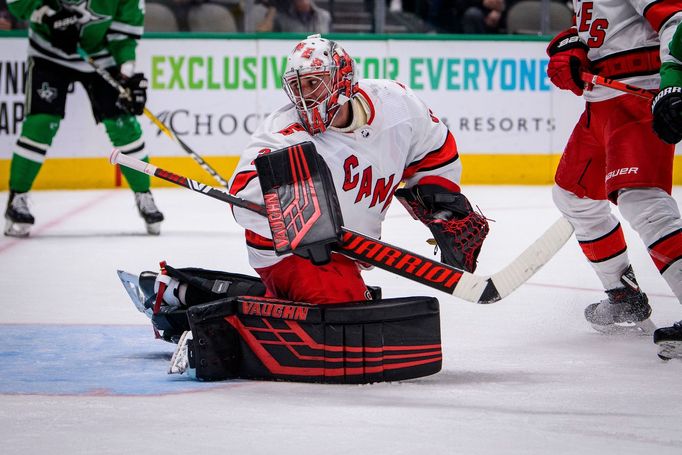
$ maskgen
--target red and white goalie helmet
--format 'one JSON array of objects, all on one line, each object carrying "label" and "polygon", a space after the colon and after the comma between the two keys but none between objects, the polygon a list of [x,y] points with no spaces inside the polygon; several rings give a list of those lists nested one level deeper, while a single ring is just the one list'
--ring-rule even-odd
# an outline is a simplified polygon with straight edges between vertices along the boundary
[{"label": "red and white goalie helmet", "polygon": [[297,44],[288,57],[286,69],[283,78],[283,84],[285,91],[296,108],[300,119],[307,131],[312,135],[325,131],[332,122],[340,107],[351,99],[357,90],[357,80],[354,61],[340,45],[333,41],[321,38],[319,34],[309,36],[304,40]]}]

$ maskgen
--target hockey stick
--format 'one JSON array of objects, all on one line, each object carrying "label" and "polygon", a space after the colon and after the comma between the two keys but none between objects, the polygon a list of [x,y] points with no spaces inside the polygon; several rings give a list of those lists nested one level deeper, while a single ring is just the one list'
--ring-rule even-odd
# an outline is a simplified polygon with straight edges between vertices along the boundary
[{"label": "hockey stick", "polygon": [[654,94],[650,91],[645,89],[620,82],[616,80],[605,78],[601,76],[583,72],[581,75],[581,79],[588,84],[604,86],[610,88],[647,99],[648,100],[653,100]]},{"label": "hockey stick", "polygon": [[[228,187],[228,182],[219,175],[200,155],[195,152],[169,128],[148,109],[145,107],[143,112],[145,116],[149,118],[158,128],[172,140],[179,144],[197,163],[224,187]],[[99,75],[110,85],[117,90],[121,96],[130,99],[130,95],[126,89],[107,71],[96,63],[93,58],[86,54],[84,50],[78,47],[78,53],[95,71]]]},{"label": "hockey stick", "polygon": [[[573,233],[573,228],[565,218],[561,217],[539,238],[505,268],[489,277],[477,275],[468,272],[419,255],[342,227],[342,238],[335,249],[342,254],[455,296],[467,301],[481,304],[492,303],[504,298],[534,275],[563,246]],[[111,164],[118,164],[167,181],[230,204],[267,216],[265,207],[234,196],[224,191],[157,167],[114,150],[110,158]]]}]

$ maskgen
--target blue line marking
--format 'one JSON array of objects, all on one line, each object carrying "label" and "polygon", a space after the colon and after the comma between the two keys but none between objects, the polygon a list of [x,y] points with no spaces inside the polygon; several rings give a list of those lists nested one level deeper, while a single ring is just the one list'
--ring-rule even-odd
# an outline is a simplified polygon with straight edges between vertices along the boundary
[{"label": "blue line marking", "polygon": [[152,327],[136,326],[89,325],[16,325],[2,324],[0,328],[0,394],[84,395],[113,396],[119,395],[132,396],[157,395],[207,390],[226,386],[225,382],[209,383],[196,381],[184,375],[167,375],[169,361],[176,345],[154,339]]}]

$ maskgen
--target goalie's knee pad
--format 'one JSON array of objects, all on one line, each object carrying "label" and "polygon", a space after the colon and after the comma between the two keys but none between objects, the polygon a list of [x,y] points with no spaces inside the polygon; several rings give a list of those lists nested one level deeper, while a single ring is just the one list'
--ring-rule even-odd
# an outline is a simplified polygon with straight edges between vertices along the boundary
[{"label": "goalie's knee pad", "polygon": [[402,380],[426,376],[440,371],[442,362],[438,300],[431,297],[410,297],[322,306],[260,297],[236,297],[194,306],[187,311],[193,338],[188,344],[189,367],[193,376],[201,380],[221,380],[235,378],[331,383],[365,383]]}]

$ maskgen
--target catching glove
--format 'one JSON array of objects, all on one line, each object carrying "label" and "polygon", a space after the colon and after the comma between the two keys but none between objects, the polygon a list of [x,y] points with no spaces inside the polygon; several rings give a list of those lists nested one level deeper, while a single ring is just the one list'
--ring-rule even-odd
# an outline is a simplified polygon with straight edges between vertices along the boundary
[{"label": "catching glove", "polygon": [[143,113],[147,98],[147,92],[148,82],[143,73],[134,73],[130,78],[119,74],[119,80],[126,92],[126,94],[120,94],[117,102],[117,106],[133,115],[140,115]]},{"label": "catching glove", "polygon": [[42,23],[47,26],[51,37],[50,41],[53,46],[63,51],[67,54],[75,54],[79,43],[81,27],[80,19],[82,18],[82,14],[76,11],[63,8],[52,14],[47,13],[42,18]]},{"label": "catching glove", "polygon": [[550,43],[547,48],[547,53],[550,59],[547,69],[547,74],[553,84],[559,88],[565,90],[570,90],[578,96],[582,96],[584,88],[584,83],[581,78],[581,72],[588,69],[590,65],[587,57],[588,47],[585,43],[580,40],[576,30],[573,27],[556,36]]},{"label": "catching glove", "polygon": [[462,193],[450,191],[438,185],[430,184],[425,184],[406,189],[396,190],[395,195],[414,217],[419,220],[430,229],[441,251],[441,262],[471,272],[475,271],[477,258],[480,252],[483,242],[489,231],[488,221],[480,214],[474,211],[468,200]]}]

